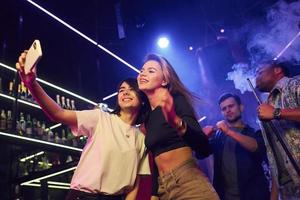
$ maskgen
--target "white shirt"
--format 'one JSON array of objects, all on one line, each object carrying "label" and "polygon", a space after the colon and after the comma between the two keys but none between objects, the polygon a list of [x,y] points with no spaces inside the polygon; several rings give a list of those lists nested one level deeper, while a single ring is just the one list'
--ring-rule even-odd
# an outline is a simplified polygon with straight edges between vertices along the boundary
[{"label": "white shirt", "polygon": [[117,115],[106,113],[98,109],[93,110],[76,111],[77,121],[78,127],[72,127],[72,131],[75,136],[84,135],[88,137],[87,143],[84,148],[78,165],[71,182],[71,188],[82,191],[92,193],[117,194],[121,194],[133,188],[137,174],[150,175],[150,170],[148,157],[145,153],[144,136],[137,127],[128,125],[120,119]]}]

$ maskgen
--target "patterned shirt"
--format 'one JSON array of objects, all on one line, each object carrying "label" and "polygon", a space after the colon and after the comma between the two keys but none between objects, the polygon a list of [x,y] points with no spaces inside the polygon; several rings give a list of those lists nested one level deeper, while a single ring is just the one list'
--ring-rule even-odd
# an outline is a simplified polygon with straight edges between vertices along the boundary
[{"label": "patterned shirt", "polygon": [[[296,185],[300,185],[300,178],[297,173],[295,169],[287,156],[280,143],[274,134],[269,134],[270,138],[264,135],[264,139],[266,144],[268,157],[271,167],[273,174],[277,177],[279,177],[279,185],[285,184],[280,179],[285,180],[291,179]],[[289,108],[291,109],[300,108],[300,76],[292,78],[284,77],[277,82],[275,86],[270,93],[268,97],[267,103],[277,108]],[[271,120],[278,129],[285,144],[291,153],[297,164],[300,168],[300,123],[294,121],[286,120],[280,119],[282,120]],[[288,178],[284,177],[287,173]],[[275,156],[273,153],[273,150],[275,151]],[[273,144],[273,149],[272,151],[272,146]]]}]

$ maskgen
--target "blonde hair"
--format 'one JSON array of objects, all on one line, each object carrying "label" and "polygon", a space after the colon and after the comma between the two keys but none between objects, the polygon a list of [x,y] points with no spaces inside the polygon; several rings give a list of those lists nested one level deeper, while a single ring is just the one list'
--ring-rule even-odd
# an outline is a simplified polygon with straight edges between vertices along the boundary
[{"label": "blonde hair", "polygon": [[190,92],[181,81],[179,77],[174,69],[168,60],[162,56],[155,54],[149,54],[144,58],[144,63],[151,60],[158,62],[160,64],[164,78],[167,83],[167,85],[166,86],[171,94],[179,94],[183,95],[188,103],[193,107],[195,102],[201,99],[195,95]]}]

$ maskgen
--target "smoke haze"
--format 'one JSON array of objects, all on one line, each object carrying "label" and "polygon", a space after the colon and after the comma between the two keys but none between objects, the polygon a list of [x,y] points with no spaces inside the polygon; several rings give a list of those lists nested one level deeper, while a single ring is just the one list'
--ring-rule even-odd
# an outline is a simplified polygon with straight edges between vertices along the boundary
[{"label": "smoke haze", "polygon": [[228,73],[227,76],[227,80],[232,80],[234,83],[236,89],[240,90],[240,91],[242,94],[247,91],[251,91],[251,89],[247,81],[247,78],[249,78],[253,85],[255,84],[254,68],[251,69],[249,65],[245,63],[237,63],[239,64],[234,64],[232,67],[233,71]]},{"label": "smoke haze", "polygon": [[237,31],[235,31],[235,38],[240,38],[238,39],[246,38],[246,44],[249,57],[248,60],[249,64],[243,63],[234,64],[232,67],[233,71],[227,74],[227,80],[231,80],[234,82],[236,89],[239,89],[243,93],[250,89],[246,80],[248,77],[254,84],[254,78],[255,64],[263,60],[270,60],[275,58],[288,44],[298,33],[298,36],[284,53],[280,56],[278,60],[283,61],[288,61],[294,63],[300,63],[300,38],[299,34],[300,28],[300,0],[290,3],[281,0],[272,6],[266,13],[265,19],[258,20],[248,23]]}]

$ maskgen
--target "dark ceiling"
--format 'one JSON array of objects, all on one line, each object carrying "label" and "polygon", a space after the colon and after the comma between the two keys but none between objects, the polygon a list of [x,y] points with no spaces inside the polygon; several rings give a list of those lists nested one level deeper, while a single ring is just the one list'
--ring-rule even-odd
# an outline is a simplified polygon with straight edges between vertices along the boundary
[{"label": "dark ceiling", "polygon": [[[167,34],[171,39],[171,46],[175,52],[174,57],[181,60],[180,65],[189,65],[184,66],[188,73],[181,76],[184,82],[188,82],[189,77],[197,76],[197,60],[195,51],[189,51],[187,46],[191,45],[196,49],[216,43],[220,29],[233,30],[251,21],[263,18],[267,9],[277,1],[273,0],[185,0],[129,0],[111,1],[93,0],[85,1],[81,0],[71,1],[52,0],[50,1],[34,0],[40,5],[65,21],[139,69],[143,58],[146,54],[155,50],[155,39],[162,34]],[[34,39],[40,39],[44,54],[39,66],[39,77],[64,87],[93,100],[98,101],[105,96],[114,92],[118,82],[122,79],[129,76],[134,76],[138,74],[126,66],[41,11],[25,0],[2,0],[0,10],[1,29],[0,36],[0,61],[13,66],[20,52],[30,46]],[[125,38],[119,39],[116,16],[116,5],[120,5],[121,16],[125,32]],[[191,87],[194,91],[193,85],[197,83],[191,82]],[[176,59],[169,58],[174,60],[176,66]]]}]

